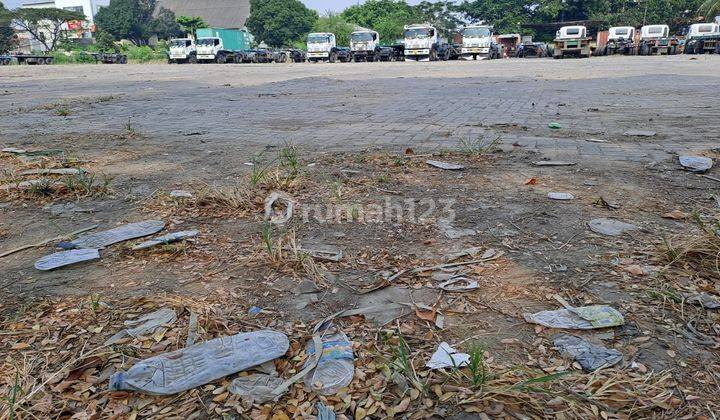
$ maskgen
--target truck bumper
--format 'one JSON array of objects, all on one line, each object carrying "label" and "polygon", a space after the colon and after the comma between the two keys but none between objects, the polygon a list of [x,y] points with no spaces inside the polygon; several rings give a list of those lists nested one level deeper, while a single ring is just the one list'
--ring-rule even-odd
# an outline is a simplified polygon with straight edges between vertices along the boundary
[{"label": "truck bumper", "polygon": [[197,60],[201,61],[208,60],[212,61],[216,59],[215,55],[197,55]]},{"label": "truck bumper", "polygon": [[307,58],[316,59],[320,59],[329,58],[329,53],[327,52],[308,52],[307,54]]}]

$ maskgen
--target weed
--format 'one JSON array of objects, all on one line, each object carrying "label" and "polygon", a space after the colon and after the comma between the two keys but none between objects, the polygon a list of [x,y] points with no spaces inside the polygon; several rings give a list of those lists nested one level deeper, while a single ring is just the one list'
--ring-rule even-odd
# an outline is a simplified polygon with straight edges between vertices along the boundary
[{"label": "weed", "polygon": [[55,114],[58,116],[66,117],[71,115],[71,111],[68,108],[64,107],[60,107],[56,109]]},{"label": "weed", "polygon": [[335,181],[331,186],[331,194],[332,198],[336,200],[337,202],[341,202],[343,198],[343,183],[340,181]]},{"label": "weed", "polygon": [[272,224],[268,222],[265,222],[262,229],[261,235],[268,255],[272,258],[275,256],[275,251],[274,242],[272,236]]},{"label": "weed", "polygon": [[98,294],[93,294],[89,296],[90,304],[90,308],[93,314],[95,316],[100,308],[100,302],[101,296]]},{"label": "weed", "polygon": [[398,332],[398,345],[393,349],[394,357],[391,366],[411,381],[418,390],[426,391],[426,384],[420,381],[417,375],[410,359],[410,348],[399,330]]},{"label": "weed", "polygon": [[14,409],[18,394],[21,390],[20,383],[20,375],[19,370],[16,365],[15,370],[15,375],[13,384],[9,391],[9,395],[4,398],[7,402],[9,417],[7,417],[11,420],[15,420],[15,411]]},{"label": "weed", "polygon": [[263,155],[260,154],[252,158],[252,167],[250,177],[250,183],[251,187],[255,188],[263,182],[268,176],[269,169],[273,162],[264,165],[259,162],[262,160]]},{"label": "weed", "polygon": [[473,139],[461,138],[459,142],[459,150],[463,153],[469,155],[478,156],[483,155],[494,150],[501,140],[501,135],[491,139],[481,135]]},{"label": "weed", "polygon": [[286,143],[278,152],[278,161],[280,167],[289,171],[288,176],[294,179],[299,173],[299,167],[300,167],[297,148],[291,143]]},{"label": "weed", "polygon": [[135,134],[137,133],[131,121],[131,117],[128,117],[127,123],[124,126],[125,131],[129,134]]},{"label": "weed", "polygon": [[50,179],[46,178],[42,178],[31,185],[28,190],[29,194],[40,197],[45,197],[50,196],[54,194],[55,190],[53,183]]},{"label": "weed", "polygon": [[387,183],[389,182],[389,178],[388,174],[384,173],[381,174],[377,176],[379,177],[377,179],[378,183]]},{"label": "weed", "polygon": [[485,384],[489,379],[487,370],[487,366],[485,362],[485,350],[481,345],[476,345],[471,348],[469,352],[470,357],[468,367],[471,375],[470,378],[474,388],[478,388]]},{"label": "weed", "polygon": [[201,207],[224,208],[235,211],[242,210],[246,210],[250,208],[252,204],[252,198],[249,190],[239,185],[229,187],[209,186],[198,191],[197,196],[196,205]]},{"label": "weed", "polygon": [[111,178],[104,175],[99,180],[96,175],[83,172],[69,176],[64,179],[64,185],[67,191],[79,197],[86,197],[102,195],[106,195],[110,193]]},{"label": "weed", "polygon": [[359,221],[360,217],[360,206],[357,204],[355,204],[351,206],[350,211],[351,220],[354,221]]}]

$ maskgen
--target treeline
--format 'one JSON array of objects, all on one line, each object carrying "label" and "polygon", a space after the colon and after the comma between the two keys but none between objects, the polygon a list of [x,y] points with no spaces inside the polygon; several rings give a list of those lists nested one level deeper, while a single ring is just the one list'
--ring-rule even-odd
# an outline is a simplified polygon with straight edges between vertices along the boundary
[{"label": "treeline", "polygon": [[373,29],[379,32],[383,41],[390,42],[402,37],[403,27],[410,23],[429,22],[448,35],[467,23],[473,23],[483,20],[494,25],[498,33],[509,33],[534,34],[532,30],[522,28],[522,24],[580,20],[598,20],[606,22],[605,26],[625,25],[638,26],[643,24],[666,23],[676,30],[692,22],[700,15],[705,14],[709,16],[717,9],[720,14],[720,0],[480,0],[456,2],[448,1],[424,1],[417,5],[410,5],[401,0],[368,0],[362,4],[350,6],[339,14],[327,13],[323,16],[307,8],[300,0],[251,0],[251,16],[246,24],[255,37],[273,47],[291,45],[302,41],[309,31],[321,31],[334,32],[338,37],[338,43],[345,45],[355,25]]}]

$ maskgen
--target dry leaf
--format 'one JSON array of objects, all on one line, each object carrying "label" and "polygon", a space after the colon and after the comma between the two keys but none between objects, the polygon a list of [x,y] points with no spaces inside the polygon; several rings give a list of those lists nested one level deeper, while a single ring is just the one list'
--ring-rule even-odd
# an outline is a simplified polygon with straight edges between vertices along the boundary
[{"label": "dry leaf", "polygon": [[392,409],[395,414],[402,413],[406,411],[409,407],[411,400],[411,398],[405,398],[397,405]]},{"label": "dry leaf", "polygon": [[11,347],[11,350],[22,350],[26,349],[30,347],[30,344],[28,343],[20,342],[22,343],[17,343]]},{"label": "dry leaf", "polygon": [[641,266],[637,265],[632,265],[625,267],[623,270],[635,276],[641,276],[645,274],[643,269]]},{"label": "dry leaf", "polygon": [[525,185],[537,185],[538,183],[538,179],[536,178],[531,178],[525,182]]},{"label": "dry leaf", "polygon": [[676,210],[669,212],[662,215],[663,218],[679,220],[687,219],[688,218],[688,214],[683,212],[679,210]]},{"label": "dry leaf", "polygon": [[417,307],[415,311],[418,318],[434,323],[437,312],[434,308],[432,311],[422,311],[418,308]]},{"label": "dry leaf", "polygon": [[367,417],[367,414],[365,409],[361,407],[358,407],[355,412],[354,419],[357,420],[363,419]]}]

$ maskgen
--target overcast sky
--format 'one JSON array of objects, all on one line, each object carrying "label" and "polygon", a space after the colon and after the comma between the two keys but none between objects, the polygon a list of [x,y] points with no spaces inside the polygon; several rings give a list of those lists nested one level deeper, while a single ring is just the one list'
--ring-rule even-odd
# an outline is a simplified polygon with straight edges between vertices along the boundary
[{"label": "overcast sky", "polygon": [[[328,10],[341,11],[349,5],[357,4],[359,0],[302,0],[306,5],[317,10],[321,13]],[[9,8],[15,8],[20,6],[23,0],[0,0],[2,2]],[[409,0],[408,3],[412,4],[416,4],[420,2],[420,0]],[[360,3],[364,2],[361,0]]]}]

